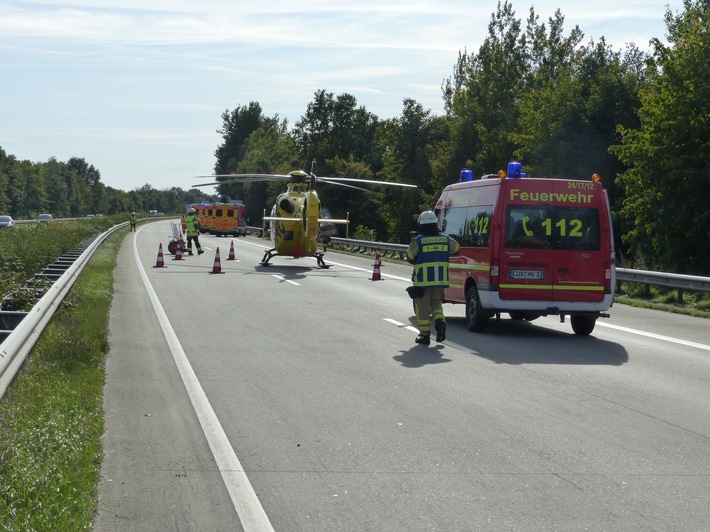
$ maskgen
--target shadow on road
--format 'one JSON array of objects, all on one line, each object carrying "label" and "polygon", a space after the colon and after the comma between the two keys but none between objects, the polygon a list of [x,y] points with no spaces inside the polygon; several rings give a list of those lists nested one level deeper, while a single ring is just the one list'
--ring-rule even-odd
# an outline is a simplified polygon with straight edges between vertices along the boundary
[{"label": "shadow on road", "polygon": [[[457,317],[447,317],[447,339],[475,351],[477,356],[502,364],[550,364],[573,365],[599,365],[620,366],[629,362],[628,352],[623,345],[595,337],[593,332],[590,336],[574,335],[570,325],[569,333],[544,326],[542,321],[534,323],[509,319],[491,320],[485,333],[473,333],[467,330],[465,318]],[[416,319],[412,316],[410,323],[416,327]]]},{"label": "shadow on road", "polygon": [[403,354],[394,356],[393,359],[402,364],[402,366],[410,368],[420,368],[427,365],[446,363],[451,362],[451,359],[443,358],[443,350],[444,346],[441,344],[432,344],[431,346],[417,345],[405,351],[399,351]]}]

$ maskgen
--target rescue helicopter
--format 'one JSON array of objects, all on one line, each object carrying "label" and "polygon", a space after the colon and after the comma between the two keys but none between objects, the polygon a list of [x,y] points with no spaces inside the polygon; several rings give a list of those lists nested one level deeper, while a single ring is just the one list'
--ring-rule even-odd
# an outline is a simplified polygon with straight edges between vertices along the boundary
[{"label": "rescue helicopter", "polygon": [[270,223],[270,234],[273,246],[266,251],[260,263],[263,266],[269,266],[271,259],[277,256],[285,256],[297,258],[308,257],[315,257],[319,268],[330,268],[323,258],[326,249],[320,250],[318,245],[322,224],[346,224],[350,222],[345,219],[321,218],[321,204],[316,189],[316,183],[326,183],[366,191],[370,190],[348,183],[394,186],[417,189],[416,185],[341,177],[318,177],[314,172],[316,160],[312,160],[310,172],[297,170],[284,174],[231,174],[204,176],[224,180],[193,185],[193,187],[212,186],[240,182],[269,181],[282,180],[287,182],[287,190],[278,196],[269,216],[263,218]]}]

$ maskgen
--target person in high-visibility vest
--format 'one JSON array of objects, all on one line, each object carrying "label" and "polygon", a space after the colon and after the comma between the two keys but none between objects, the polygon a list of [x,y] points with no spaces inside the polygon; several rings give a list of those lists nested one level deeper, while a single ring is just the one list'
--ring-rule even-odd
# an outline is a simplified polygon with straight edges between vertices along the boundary
[{"label": "person in high-visibility vest", "polygon": [[136,213],[134,212],[132,212],[130,216],[130,231],[136,232],[136,224],[137,220]]},{"label": "person in high-visibility vest", "polygon": [[189,255],[193,255],[192,250],[192,243],[194,240],[198,255],[204,253],[199,242],[199,222],[197,218],[196,210],[194,208],[190,208],[186,217],[185,216],[185,221],[187,240],[187,252]]},{"label": "person in high-visibility vest", "polygon": [[419,333],[415,340],[416,344],[430,344],[431,324],[433,320],[436,333],[436,342],[443,342],[446,337],[445,333],[446,329],[445,318],[443,308],[444,290],[449,284],[449,273],[448,268],[449,256],[459,252],[460,246],[454,239],[445,234],[439,232],[437,215],[432,211],[423,211],[417,220],[420,228],[419,234],[411,241],[407,251],[407,260],[414,265],[412,276],[416,314]]}]

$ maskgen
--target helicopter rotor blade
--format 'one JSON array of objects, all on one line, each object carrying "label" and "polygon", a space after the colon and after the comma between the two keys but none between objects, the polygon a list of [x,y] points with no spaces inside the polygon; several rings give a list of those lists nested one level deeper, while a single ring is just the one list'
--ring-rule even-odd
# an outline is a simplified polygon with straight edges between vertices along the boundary
[{"label": "helicopter rotor blade", "polygon": [[203,183],[192,185],[193,188],[197,187],[212,186],[227,184],[251,182],[276,181],[293,179],[291,175],[269,174],[222,174],[224,175],[195,176],[199,178],[204,178],[208,177],[213,178],[228,178],[221,181],[215,181],[207,183]]},{"label": "helicopter rotor blade", "polygon": [[374,193],[379,193],[377,192],[372,190],[359,187],[329,180],[329,178],[317,178],[318,181],[329,184],[345,187],[363,191],[365,192]]},{"label": "helicopter rotor blade", "polygon": [[416,185],[405,183],[370,180],[357,178],[339,177],[324,177],[316,176],[313,172],[309,173],[299,170],[284,174],[228,174],[195,176],[199,178],[209,178],[216,179],[225,178],[221,181],[215,181],[193,185],[193,187],[214,186],[222,184],[226,184],[250,182],[284,180],[288,181],[301,182],[306,178],[310,178],[310,188],[315,190],[315,183],[319,181],[325,183],[343,186],[367,192],[374,192],[372,190],[360,187],[353,184],[374,185],[393,186],[405,188],[417,188]]},{"label": "helicopter rotor blade", "polygon": [[338,177],[317,177],[317,180],[331,183],[336,184],[335,182],[350,182],[357,183],[378,185],[393,186],[397,186],[407,188],[417,188],[417,186],[415,185],[405,183],[393,182],[370,180],[356,178]]}]

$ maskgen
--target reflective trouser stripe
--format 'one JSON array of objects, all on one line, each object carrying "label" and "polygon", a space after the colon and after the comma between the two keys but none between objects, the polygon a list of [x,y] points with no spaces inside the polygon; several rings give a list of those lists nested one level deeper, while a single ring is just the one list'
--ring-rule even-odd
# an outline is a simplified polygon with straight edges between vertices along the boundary
[{"label": "reflective trouser stripe", "polygon": [[432,321],[443,320],[445,319],[442,303],[444,295],[444,287],[427,287],[423,296],[415,300],[417,319],[417,325],[421,334],[430,334]]}]

